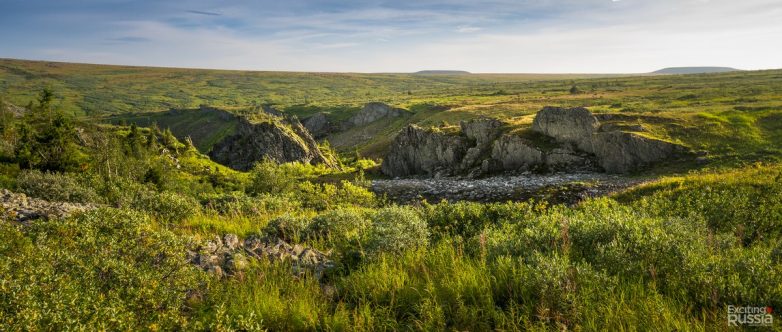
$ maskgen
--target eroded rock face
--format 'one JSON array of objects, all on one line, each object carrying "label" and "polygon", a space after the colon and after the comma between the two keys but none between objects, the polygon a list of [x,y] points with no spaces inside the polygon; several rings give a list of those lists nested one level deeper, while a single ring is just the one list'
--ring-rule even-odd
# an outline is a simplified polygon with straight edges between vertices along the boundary
[{"label": "eroded rock face", "polygon": [[591,144],[591,135],[597,131],[600,125],[599,121],[590,111],[583,107],[569,109],[553,107],[545,107],[538,112],[533,122],[532,130],[554,138],[561,142],[573,143],[581,150],[592,153],[593,151]]},{"label": "eroded rock face", "polygon": [[505,135],[494,142],[492,149],[491,158],[498,161],[502,170],[526,170],[544,163],[545,157],[542,151],[532,146],[525,140],[519,136],[515,135]]},{"label": "eroded rock face", "polygon": [[595,134],[592,139],[592,145],[596,156],[601,166],[606,172],[613,173],[626,173],[635,171],[649,166],[654,163],[669,159],[680,157],[688,153],[687,149],[680,145],[656,139],[644,137],[634,133],[615,131],[610,132],[604,132]]},{"label": "eroded rock face", "polygon": [[303,120],[302,123],[307,130],[311,133],[313,137],[318,138],[322,137],[328,134],[331,130],[331,125],[325,113],[319,112]]},{"label": "eroded rock face", "polygon": [[440,175],[453,175],[462,161],[470,145],[469,139],[460,135],[452,135],[422,128],[415,125],[409,125],[402,129],[393,142],[388,155],[384,158],[381,169],[386,175],[393,176],[427,175],[431,176]]},{"label": "eroded rock face", "polygon": [[210,157],[217,162],[235,169],[245,171],[250,170],[255,163],[267,158],[279,163],[292,162],[300,162],[312,164],[326,164],[334,167],[335,162],[323,155],[314,139],[303,125],[296,118],[278,118],[274,120],[257,123],[252,123],[244,118],[240,118],[237,134],[227,137],[215,145],[209,153]]},{"label": "eroded rock face", "polygon": [[404,110],[392,107],[384,103],[378,102],[372,102],[366,104],[358,113],[351,117],[348,121],[352,126],[363,126],[387,117],[398,117],[403,114]]},{"label": "eroded rock face", "polygon": [[533,135],[533,142],[517,134],[502,134],[502,123],[493,119],[480,119],[461,123],[461,132],[457,134],[435,134],[417,127],[409,127],[398,136],[382,168],[384,173],[394,176],[421,175],[467,175],[471,177],[494,172],[521,172],[530,170],[556,172],[593,171],[603,170],[610,173],[625,173],[634,172],[662,161],[683,157],[690,153],[686,147],[657,139],[645,137],[640,134],[628,131],[643,127],[612,124],[603,128],[595,116],[585,108],[566,109],[546,107],[537,114],[531,130],[543,135],[542,140]]},{"label": "eroded rock face", "polygon": [[502,122],[491,118],[482,118],[460,122],[460,127],[463,135],[475,143],[467,150],[461,164],[462,171],[469,171],[477,165],[480,165],[485,156],[488,152],[492,144],[501,133]]}]

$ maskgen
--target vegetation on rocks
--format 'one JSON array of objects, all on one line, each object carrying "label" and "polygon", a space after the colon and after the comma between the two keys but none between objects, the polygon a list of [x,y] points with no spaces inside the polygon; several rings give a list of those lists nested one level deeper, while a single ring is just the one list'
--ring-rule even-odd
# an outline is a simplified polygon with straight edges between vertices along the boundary
[{"label": "vegetation on rocks", "polygon": [[[401,206],[371,192],[368,178],[379,177],[377,160],[362,159],[362,150],[332,154],[339,167],[261,160],[242,172],[218,164],[167,128],[102,123],[67,112],[77,108],[93,115],[104,102],[82,97],[104,92],[88,91],[69,66],[54,67],[69,88],[81,91],[77,101],[49,101],[49,94],[18,93],[23,85],[35,86],[36,65],[3,60],[3,68],[22,67],[34,77],[22,85],[0,85],[15,104],[32,104],[17,115],[3,118],[0,166],[0,225],[0,324],[3,330],[282,330],[726,330],[726,305],[746,305],[782,308],[782,182],[778,71],[729,73],[704,77],[581,78],[575,82],[581,93],[570,95],[571,80],[524,81],[512,76],[460,76],[408,78],[402,75],[374,75],[363,90],[336,87],[343,95],[312,108],[290,108],[313,114],[327,107],[363,102],[367,90],[389,93],[390,101],[411,111],[403,117],[376,121],[400,121],[392,132],[414,121],[424,136],[439,134],[481,145],[485,137],[458,137],[452,124],[484,115],[500,115],[502,134],[518,134],[524,141],[542,138],[523,132],[533,125],[531,115],[545,104],[586,105],[602,125],[624,132],[643,127],[642,135],[705,152],[706,164],[690,161],[649,170],[660,177],[606,197],[587,198],[566,206],[542,200],[486,203],[464,202],[415,202]],[[44,206],[56,209],[66,203],[90,207],[65,214],[33,214],[22,223],[11,212]],[[223,78],[190,89],[230,91],[236,72],[214,72]],[[334,80],[330,73],[306,79],[298,74],[268,74],[291,84]],[[114,114],[130,110],[131,92],[119,94]],[[392,93],[412,80],[423,80],[411,95]],[[304,88],[274,98],[296,105]],[[150,93],[149,106],[175,102]],[[369,145],[390,140],[390,133],[372,137]],[[237,94],[229,103],[252,103]],[[104,78],[112,76],[102,67],[92,69]],[[775,324],[782,319],[774,309]]]}]

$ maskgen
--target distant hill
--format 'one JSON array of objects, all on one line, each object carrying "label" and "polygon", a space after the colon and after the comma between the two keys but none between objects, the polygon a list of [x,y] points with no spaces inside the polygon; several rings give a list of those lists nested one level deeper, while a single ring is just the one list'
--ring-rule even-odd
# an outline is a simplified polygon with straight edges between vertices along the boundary
[{"label": "distant hill", "polygon": [[467,71],[455,70],[423,70],[415,73],[415,74],[434,75],[460,75],[471,74],[471,73]]},{"label": "distant hill", "polygon": [[668,68],[661,69],[653,72],[653,74],[688,74],[711,73],[717,73],[739,71],[741,70],[733,68],[727,67],[670,67]]}]

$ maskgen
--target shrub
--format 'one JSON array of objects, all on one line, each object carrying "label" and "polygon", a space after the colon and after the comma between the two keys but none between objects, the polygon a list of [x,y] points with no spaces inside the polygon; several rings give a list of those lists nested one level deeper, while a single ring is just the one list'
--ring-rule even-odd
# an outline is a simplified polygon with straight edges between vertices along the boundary
[{"label": "shrub", "polygon": [[65,173],[46,173],[36,170],[27,170],[21,172],[17,178],[17,184],[19,191],[24,193],[29,196],[43,199],[51,201],[60,201],[82,203],[102,203],[103,199],[89,186],[85,185],[84,181],[71,174]]},{"label": "shrub", "polygon": [[339,209],[325,212],[315,217],[312,221],[307,230],[308,237],[322,239],[331,247],[335,248],[342,257],[361,255],[363,248],[366,244],[368,233],[371,223],[367,216],[365,211],[354,209]]},{"label": "shrub", "polygon": [[148,212],[157,218],[157,219],[166,223],[172,223],[194,216],[199,210],[199,203],[193,198],[170,192],[154,193],[156,192],[141,193],[133,203],[133,208],[142,211]]},{"label": "shrub", "polygon": [[294,166],[279,165],[275,162],[269,159],[265,159],[255,165],[250,174],[251,181],[246,192],[256,195],[266,193],[274,193],[276,194],[289,192],[294,189],[298,179],[301,175]]},{"label": "shrub", "polygon": [[306,231],[312,221],[309,218],[287,214],[271,219],[263,231],[266,235],[284,240],[290,242],[300,242],[307,238]]},{"label": "shrub", "polygon": [[372,224],[369,237],[368,246],[368,252],[371,256],[386,252],[391,253],[400,253],[406,250],[424,247],[428,246],[429,231],[425,221],[414,210],[404,207],[394,206],[377,210],[371,217]]},{"label": "shrub", "polygon": [[0,256],[4,257],[0,265],[0,325],[9,330],[136,330],[157,329],[168,330],[186,327],[189,321],[183,309],[186,296],[202,282],[202,273],[185,261],[185,240],[166,230],[152,228],[148,218],[139,213],[113,209],[102,209],[86,213],[76,218],[64,220],[39,221],[24,229],[0,221]]},{"label": "shrub", "polygon": [[286,212],[296,211],[300,209],[300,205],[298,201],[292,200],[287,197],[264,194],[253,197],[247,195],[242,192],[233,192],[231,193],[211,196],[203,199],[201,204],[221,214],[236,217],[248,216],[257,217],[276,215]]}]

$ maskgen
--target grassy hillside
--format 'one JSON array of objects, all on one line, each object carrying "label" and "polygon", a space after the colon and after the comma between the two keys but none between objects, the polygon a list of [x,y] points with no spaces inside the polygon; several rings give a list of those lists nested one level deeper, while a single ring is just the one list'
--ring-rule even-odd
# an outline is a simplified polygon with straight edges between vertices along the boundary
[{"label": "grassy hillside", "polygon": [[760,160],[778,160],[782,155],[778,120],[782,115],[782,70],[683,75],[634,76],[499,74],[444,75],[253,72],[89,65],[9,60],[0,60],[0,96],[13,103],[23,105],[31,101],[42,86],[50,86],[55,90],[57,106],[77,114],[112,115],[146,124],[157,122],[160,127],[172,127],[177,133],[190,131],[202,152],[231,130],[231,124],[223,124],[197,112],[170,116],[138,113],[165,111],[172,107],[196,108],[200,104],[233,109],[258,109],[260,104],[275,104],[277,108],[303,118],[318,112],[326,112],[332,121],[343,121],[359,110],[366,101],[382,101],[414,111],[413,116],[400,120],[382,122],[325,137],[340,151],[351,153],[356,150],[366,156],[380,158],[397,130],[409,122],[427,126],[457,124],[461,120],[482,116],[496,117],[509,122],[521,130],[529,125],[535,112],[546,106],[586,106],[596,113],[620,114],[623,122],[642,125],[650,136],[678,142],[697,150],[707,150],[714,161],[730,164]]},{"label": "grassy hillside", "polygon": [[[407,94],[401,82],[413,82],[405,75],[341,75],[301,80],[311,74],[225,72],[230,76],[278,76],[292,91],[278,95],[281,100],[319,84],[325,103],[281,107],[292,114],[327,110],[334,119],[346,119],[367,96],[352,99],[345,81],[383,85],[378,89],[412,112],[409,116],[378,122],[329,137],[345,149],[356,146],[369,154],[379,154],[398,128],[410,122],[426,125],[454,125],[460,120],[485,115],[502,118],[524,132],[534,113],[544,105],[588,106],[597,113],[610,114],[613,125],[643,125],[647,134],[706,150],[718,169],[681,167],[658,172],[677,172],[609,197],[586,199],[571,207],[542,201],[490,203],[450,202],[395,205],[371,192],[363,172],[378,165],[370,160],[344,158],[341,169],[299,164],[259,163],[251,172],[238,172],[217,164],[163,130],[96,123],[96,117],[71,118],[57,109],[73,110],[84,102],[119,106],[111,111],[89,110],[101,120],[155,124],[200,136],[208,143],[231,131],[232,125],[217,113],[199,110],[150,113],[125,103],[146,96],[151,100],[175,91],[193,92],[183,77],[200,71],[46,64],[12,61],[13,68],[28,66],[35,74],[4,74],[2,95],[16,104],[26,104],[41,82],[51,83],[63,99],[52,105],[45,92],[23,117],[4,116],[0,135],[0,189],[0,226],[0,326],[9,331],[65,330],[354,331],[400,330],[615,331],[645,330],[708,331],[732,330],[725,321],[727,305],[782,308],[782,82],[782,71],[748,72],[704,75],[595,78],[523,81],[516,77],[496,75],[492,83],[448,75],[425,79],[428,95]],[[51,212],[29,204],[41,199],[60,207],[78,203],[88,211],[50,218],[21,219]],[[71,86],[75,77],[103,82],[83,89]],[[118,94],[89,100],[99,84]],[[217,93],[238,93],[243,90],[232,85]],[[246,245],[231,252],[230,238]],[[779,310],[773,310],[774,329],[779,329]],[[232,110],[257,109],[245,103]],[[326,261],[313,252],[329,253]]]}]

